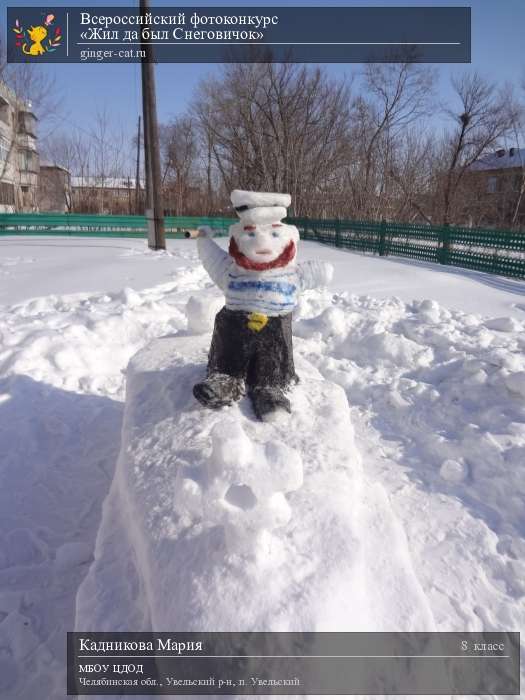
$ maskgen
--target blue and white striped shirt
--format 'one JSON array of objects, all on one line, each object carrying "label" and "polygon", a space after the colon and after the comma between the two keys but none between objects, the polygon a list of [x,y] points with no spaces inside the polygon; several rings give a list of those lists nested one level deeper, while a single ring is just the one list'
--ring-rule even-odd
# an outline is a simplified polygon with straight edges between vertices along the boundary
[{"label": "blue and white striped shirt", "polygon": [[285,267],[260,271],[248,270],[237,265],[233,259],[209,237],[199,237],[197,242],[200,259],[212,280],[225,293],[226,305],[228,309],[263,313],[269,316],[278,316],[290,313],[298,302],[298,295],[302,290],[316,287],[326,283],[326,272],[324,262],[310,261],[300,264],[291,263]]},{"label": "blue and white striped shirt", "polygon": [[299,283],[298,275],[295,269],[280,268],[272,269],[262,272],[246,270],[238,266],[233,261],[225,275],[225,284],[223,288],[226,299],[226,305],[229,309],[263,313],[269,316],[276,316],[290,313],[297,304],[297,294]]}]

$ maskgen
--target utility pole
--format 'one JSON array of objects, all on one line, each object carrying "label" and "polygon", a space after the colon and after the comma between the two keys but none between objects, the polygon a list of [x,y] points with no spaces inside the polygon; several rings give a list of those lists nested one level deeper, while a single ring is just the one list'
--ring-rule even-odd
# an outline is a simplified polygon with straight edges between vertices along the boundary
[{"label": "utility pole", "polygon": [[135,214],[139,214],[140,194],[140,159],[141,137],[141,117],[140,114],[138,118],[137,141],[136,171],[135,196]]},{"label": "utility pole", "polygon": [[[145,78],[145,72],[141,64],[142,96],[143,122],[144,161],[145,185],[144,212],[147,217],[147,210],[151,208],[150,191],[151,193],[151,181],[150,160],[149,146],[148,113],[146,97]],[[148,218],[148,242],[154,239],[152,232],[153,230],[153,224],[150,218]]]},{"label": "utility pole", "polygon": [[[161,186],[161,176],[158,127],[156,109],[156,101],[154,67],[153,60],[153,46],[149,43],[145,43],[141,38],[141,48],[144,53],[141,59],[142,87],[144,127],[145,164],[146,182],[146,215],[148,222],[148,246],[153,249],[165,249],[165,236]],[[150,9],[149,0],[140,0],[140,16],[145,16]]]}]

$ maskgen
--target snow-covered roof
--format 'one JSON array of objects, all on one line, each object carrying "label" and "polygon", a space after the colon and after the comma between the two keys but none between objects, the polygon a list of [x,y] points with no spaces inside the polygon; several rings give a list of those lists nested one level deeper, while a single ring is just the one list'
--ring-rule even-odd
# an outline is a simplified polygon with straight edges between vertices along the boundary
[{"label": "snow-covered roof", "polygon": [[37,118],[33,111],[31,102],[25,101],[17,97],[15,93],[4,81],[0,80],[0,104],[4,104],[18,105],[20,110],[31,114],[37,119]]},{"label": "snow-covered roof", "polygon": [[[135,189],[135,178],[121,178],[97,176],[74,176],[71,178],[73,187],[82,188],[80,187],[93,188],[118,189]],[[139,182],[141,188],[144,188],[144,182],[141,178]]]},{"label": "snow-covered roof", "polygon": [[499,149],[493,153],[482,158],[475,162],[471,167],[472,170],[494,170],[516,168],[520,168],[525,167],[525,148],[512,148],[508,149]]},{"label": "snow-covered roof", "polygon": [[62,170],[69,173],[69,169],[64,166],[57,163],[45,160],[40,160],[40,168],[54,168]]}]

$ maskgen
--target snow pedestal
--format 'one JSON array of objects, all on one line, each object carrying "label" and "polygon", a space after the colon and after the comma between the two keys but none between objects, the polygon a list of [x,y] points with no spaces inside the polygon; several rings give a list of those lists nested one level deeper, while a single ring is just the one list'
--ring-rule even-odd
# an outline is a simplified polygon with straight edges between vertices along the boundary
[{"label": "snow pedestal", "polygon": [[106,499],[93,564],[78,592],[75,629],[79,631],[433,631],[433,617],[413,570],[404,533],[393,514],[383,488],[366,480],[355,445],[347,400],[342,388],[322,379],[314,367],[297,356],[297,370],[302,382],[290,392],[293,414],[273,423],[256,422],[247,399],[217,412],[201,407],[192,395],[192,385],[204,376],[210,335],[177,335],[152,342],[132,359],[127,370],[127,395],[121,449],[114,481]]}]

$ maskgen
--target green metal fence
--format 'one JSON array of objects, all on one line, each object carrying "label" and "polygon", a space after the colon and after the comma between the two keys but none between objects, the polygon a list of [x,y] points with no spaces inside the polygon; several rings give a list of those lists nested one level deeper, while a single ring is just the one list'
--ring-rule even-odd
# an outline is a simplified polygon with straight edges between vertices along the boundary
[{"label": "green metal fence", "polygon": [[[525,278],[525,233],[507,231],[397,223],[341,220],[321,220],[302,218],[288,218],[288,222],[297,225],[302,238],[356,251],[362,251],[383,256],[392,255],[462,267],[510,277]],[[89,215],[77,214],[0,214],[0,236],[25,235],[45,235],[104,237],[124,237],[145,238],[147,234],[147,222],[144,216]],[[217,235],[227,236],[230,225],[239,220],[232,218],[210,217],[166,217],[165,222],[167,238],[182,238],[202,225],[207,225],[214,229]]]},{"label": "green metal fence", "polygon": [[302,238],[356,251],[363,251],[383,256],[392,255],[472,269],[510,277],[525,278],[525,233],[509,231],[399,223],[338,220],[318,220],[302,218],[288,218],[288,222],[297,226]]},{"label": "green metal fence", "polygon": [[[13,235],[50,235],[73,236],[102,237],[124,237],[145,238],[147,234],[147,219],[143,216],[95,215],[71,214],[25,214],[0,214],[0,236]],[[218,235],[226,236],[230,225],[234,223],[234,219],[215,217],[165,217],[166,238],[184,238],[187,232],[195,231],[200,225],[207,225],[212,227]]]}]

